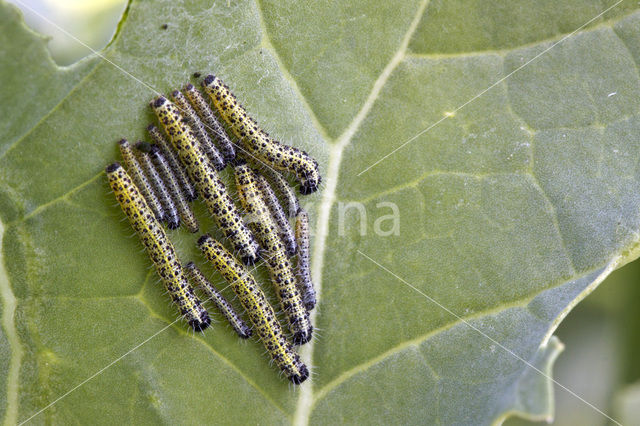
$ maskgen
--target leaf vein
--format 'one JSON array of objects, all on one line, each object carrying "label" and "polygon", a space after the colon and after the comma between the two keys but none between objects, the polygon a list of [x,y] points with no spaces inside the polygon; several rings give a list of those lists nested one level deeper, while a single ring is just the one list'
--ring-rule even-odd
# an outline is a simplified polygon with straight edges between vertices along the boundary
[{"label": "leaf vein", "polygon": [[20,144],[48,118],[57,110],[59,106],[63,104],[89,77],[95,73],[101,63],[100,61],[96,61],[96,65],[91,70],[74,86],[45,114],[33,126],[20,136],[10,145],[6,149],[0,156],[0,162],[14,149]]}]

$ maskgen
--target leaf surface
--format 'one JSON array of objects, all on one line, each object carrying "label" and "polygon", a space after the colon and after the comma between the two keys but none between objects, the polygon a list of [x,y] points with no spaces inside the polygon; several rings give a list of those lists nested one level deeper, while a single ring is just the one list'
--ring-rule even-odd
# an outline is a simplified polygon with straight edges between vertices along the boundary
[{"label": "leaf surface", "polygon": [[[579,0],[564,3],[511,1],[289,2],[263,0],[231,2],[132,2],[113,41],[101,52],[67,68],[59,68],[49,59],[43,38],[26,29],[14,7],[0,4],[0,72],[4,102],[0,111],[0,219],[2,223],[0,413],[8,422],[23,421],[118,358],[118,362],[34,418],[37,422],[326,423],[494,423],[511,414],[544,420],[552,417],[551,366],[562,344],[551,336],[560,319],[616,267],[635,258],[640,224],[639,170],[640,20],[637,4]],[[219,74],[263,127],[283,142],[303,148],[319,160],[325,183],[318,194],[304,198],[314,224],[313,273],[321,294],[314,317],[320,336],[301,350],[315,375],[295,390],[268,365],[260,344],[240,341],[221,322],[204,335],[193,336],[182,323],[171,325],[176,315],[107,188],[103,168],[117,157],[116,140],[144,138],[145,125],[154,119],[147,106],[155,91],[166,93],[190,81],[194,72]],[[183,259],[205,264],[195,248],[196,237],[181,230],[171,234]],[[392,210],[398,206],[400,233],[388,235]],[[217,232],[199,204],[203,230]],[[223,177],[232,186],[228,169]]]}]

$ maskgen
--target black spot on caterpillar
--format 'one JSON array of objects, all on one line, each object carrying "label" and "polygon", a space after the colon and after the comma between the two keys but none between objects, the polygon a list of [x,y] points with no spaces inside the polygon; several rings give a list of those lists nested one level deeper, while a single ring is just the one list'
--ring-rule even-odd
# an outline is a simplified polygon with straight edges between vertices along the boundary
[{"label": "black spot on caterpillar", "polygon": [[117,162],[106,167],[107,176],[111,187],[117,200],[143,244],[174,303],[193,329],[197,331],[202,331],[210,325],[210,317],[193,291],[186,278],[174,248],[164,229],[157,220],[144,198],[125,170]]}]

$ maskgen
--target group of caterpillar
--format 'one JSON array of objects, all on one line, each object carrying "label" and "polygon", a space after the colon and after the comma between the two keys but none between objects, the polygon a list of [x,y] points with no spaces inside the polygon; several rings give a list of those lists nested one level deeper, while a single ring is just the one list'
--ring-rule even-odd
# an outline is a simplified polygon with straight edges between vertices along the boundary
[{"label": "group of caterpillar", "polygon": [[[219,78],[209,75],[201,84],[218,112],[241,143],[237,153],[233,143],[202,94],[191,83],[184,88],[186,96],[177,90],[172,92],[173,103],[162,95],[149,102],[168,140],[153,123],[146,128],[154,144],[141,141],[132,146],[124,138],[118,144],[125,167],[116,162],[106,167],[109,183],[121,207],[146,249],[172,300],[194,330],[202,331],[210,325],[210,317],[186,277],[209,298],[242,338],[252,336],[252,330],[192,261],[182,266],[162,224],[166,221],[168,229],[176,229],[183,223],[191,233],[200,229],[189,203],[201,196],[214,220],[245,265],[251,265],[262,257],[269,271],[282,309],[286,316],[295,346],[311,340],[313,330],[309,315],[316,302],[309,266],[309,236],[308,217],[288,183],[276,170],[291,172],[299,181],[303,195],[316,191],[321,180],[316,161],[303,151],[279,143],[258,127]],[[204,256],[230,284],[274,362],[294,384],[300,384],[309,376],[308,370],[284,335],[274,311],[249,271],[219,242],[206,233],[197,242]],[[217,173],[228,165],[233,164],[239,198],[249,219],[246,224]],[[266,166],[268,179],[247,164],[245,158]],[[295,234],[288,221],[296,215]],[[297,273],[293,270],[292,259],[297,256]],[[285,208],[280,203],[278,195],[284,200]]]},{"label": "group of caterpillar", "polygon": [[288,320],[295,344],[303,344],[309,341],[312,335],[312,328],[309,318],[309,314],[302,301],[302,297],[296,284],[296,279],[283,243],[277,231],[277,226],[265,201],[259,182],[255,173],[243,160],[237,160],[234,165],[236,185],[241,202],[245,210],[250,216],[250,224],[264,252],[265,261],[276,289],[277,296]]}]

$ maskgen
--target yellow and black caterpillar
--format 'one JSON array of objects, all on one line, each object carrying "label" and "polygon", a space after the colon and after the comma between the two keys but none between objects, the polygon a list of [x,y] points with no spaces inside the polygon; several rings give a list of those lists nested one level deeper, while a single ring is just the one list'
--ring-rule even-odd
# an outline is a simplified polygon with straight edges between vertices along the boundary
[{"label": "yellow and black caterpillar", "polygon": [[299,288],[301,293],[304,304],[307,310],[312,310],[316,304],[316,294],[312,279],[310,267],[310,246],[309,223],[308,213],[304,209],[299,208],[296,218],[295,235],[297,242],[297,272]]},{"label": "yellow and black caterpillar", "polygon": [[217,77],[210,75],[205,78],[202,84],[222,118],[226,121],[232,130],[242,141],[244,145],[251,153],[268,166],[293,173],[301,184],[300,191],[304,194],[309,194],[317,190],[321,180],[317,161],[305,152],[293,147],[283,144],[272,138],[258,126],[257,122],[248,115],[246,111],[226,85]]},{"label": "yellow and black caterpillar", "polygon": [[182,116],[188,119],[188,123],[200,144],[202,151],[206,153],[216,170],[222,170],[226,165],[224,160],[217,148],[214,144],[204,126],[193,108],[189,103],[184,95],[179,90],[174,90],[171,95],[175,103],[180,110]]},{"label": "yellow and black caterpillar", "polygon": [[235,149],[229,136],[218,120],[207,102],[203,96],[192,84],[187,84],[183,90],[199,116],[206,125],[207,128],[216,140],[225,161],[230,162],[235,159],[236,155]]},{"label": "yellow and black caterpillar", "polygon": [[231,286],[246,311],[260,338],[272,359],[284,374],[295,384],[300,384],[308,378],[310,372],[284,336],[276,315],[265,295],[250,273],[217,241],[205,234],[198,240],[198,244],[204,255],[208,259]]},{"label": "yellow and black caterpillar", "polygon": [[169,229],[178,229],[180,222],[180,217],[176,205],[173,200],[165,183],[149,156],[149,152],[151,148],[150,144],[140,141],[135,144],[138,154],[138,159],[160,202],[164,211],[164,217],[167,223]]},{"label": "yellow and black caterpillar", "polygon": [[295,344],[304,344],[311,339],[313,330],[308,313],[302,302],[302,298],[296,283],[296,278],[284,245],[277,232],[277,227],[263,198],[256,174],[242,159],[235,159],[234,168],[237,191],[243,207],[249,216],[250,225],[263,249],[262,256],[269,270],[281,306],[288,320]]},{"label": "yellow and black caterpillar", "polygon": [[241,338],[246,339],[252,335],[252,331],[240,317],[233,307],[205,276],[195,264],[194,262],[190,262],[185,265],[187,273],[192,281],[208,296],[207,300],[211,300],[222,314],[232,326],[236,332]]},{"label": "yellow and black caterpillar", "polygon": [[268,207],[274,221],[278,228],[278,233],[285,246],[286,253],[290,257],[294,256],[296,252],[296,239],[286,214],[275,193],[265,178],[257,173],[255,173],[263,198]]},{"label": "yellow and black caterpillar", "polygon": [[235,249],[240,255],[245,264],[253,264],[258,258],[258,246],[253,236],[243,221],[219,176],[200,147],[197,138],[180,113],[177,107],[165,98],[161,96],[152,101],[151,105],[159,121],[170,138],[197,189],[207,205],[209,211],[226,237],[230,239]]},{"label": "yellow and black caterpillar", "polygon": [[119,163],[114,163],[106,167],[107,178],[117,200],[143,244],[174,303],[194,330],[202,331],[210,325],[210,317],[193,291],[186,278],[175,250],[164,229],[157,220],[144,198],[127,173]]},{"label": "yellow and black caterpillar", "polygon": [[169,165],[182,190],[184,195],[189,202],[194,201],[198,197],[195,187],[191,182],[184,167],[181,163],[175,150],[171,143],[163,136],[158,128],[153,124],[147,125],[147,130],[154,143],[161,149],[162,153]]},{"label": "yellow and black caterpillar", "polygon": [[123,161],[130,173],[134,183],[141,193],[153,212],[157,220],[161,222],[165,219],[165,212],[153,188],[148,180],[129,143],[126,139],[121,139],[118,144]]},{"label": "yellow and black caterpillar", "polygon": [[199,230],[199,224],[190,206],[181,189],[173,169],[172,169],[159,146],[155,145],[150,145],[148,154],[155,166],[158,172],[162,178],[169,193],[170,197],[173,202],[182,221],[190,232],[194,233]]}]

